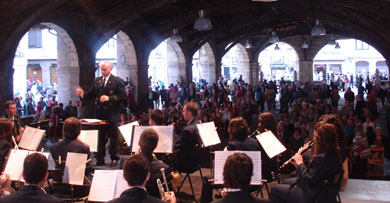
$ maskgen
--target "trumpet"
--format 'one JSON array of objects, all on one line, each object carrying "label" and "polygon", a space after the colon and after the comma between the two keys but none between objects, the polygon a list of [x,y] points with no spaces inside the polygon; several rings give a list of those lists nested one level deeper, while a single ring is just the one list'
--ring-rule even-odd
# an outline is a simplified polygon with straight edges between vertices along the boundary
[{"label": "trumpet", "polygon": [[[165,170],[166,169],[162,168],[160,169],[163,177],[164,183],[161,183],[161,181],[158,177],[157,181],[157,185],[160,193],[161,199],[165,201],[169,199],[165,196],[165,192],[169,192],[168,184],[165,174]],[[163,185],[165,185],[165,191],[164,189]]]}]

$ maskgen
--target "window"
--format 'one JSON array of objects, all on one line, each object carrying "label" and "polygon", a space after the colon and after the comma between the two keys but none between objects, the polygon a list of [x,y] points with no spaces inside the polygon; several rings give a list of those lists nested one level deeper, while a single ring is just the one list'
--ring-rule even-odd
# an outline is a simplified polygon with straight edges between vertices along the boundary
[{"label": "window", "polygon": [[356,50],[367,50],[369,49],[369,45],[368,44],[364,42],[359,40],[355,40],[355,46]]},{"label": "window", "polygon": [[30,31],[28,33],[28,47],[31,48],[42,48],[42,30],[40,29],[32,28],[34,29],[30,29]]}]

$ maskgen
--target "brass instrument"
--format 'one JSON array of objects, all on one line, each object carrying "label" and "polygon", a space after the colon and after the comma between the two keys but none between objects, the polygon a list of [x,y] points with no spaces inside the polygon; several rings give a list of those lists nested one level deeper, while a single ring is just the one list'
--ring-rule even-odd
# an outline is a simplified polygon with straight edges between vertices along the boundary
[{"label": "brass instrument", "polygon": [[[157,185],[160,193],[161,199],[165,201],[169,199],[165,196],[165,192],[169,192],[168,184],[165,174],[165,170],[166,169],[162,168],[160,169],[163,177],[164,182],[162,184],[161,181],[158,177],[157,181]],[[165,185],[165,191],[163,186],[163,185]]]},{"label": "brass instrument", "polygon": [[310,141],[305,144],[300,148],[299,149],[292,157],[282,164],[276,172],[271,172],[272,176],[274,177],[280,173],[281,169],[282,169],[288,165],[292,162],[294,161],[294,159],[297,155],[301,155],[303,154],[313,146],[314,142],[314,140],[312,140]]}]

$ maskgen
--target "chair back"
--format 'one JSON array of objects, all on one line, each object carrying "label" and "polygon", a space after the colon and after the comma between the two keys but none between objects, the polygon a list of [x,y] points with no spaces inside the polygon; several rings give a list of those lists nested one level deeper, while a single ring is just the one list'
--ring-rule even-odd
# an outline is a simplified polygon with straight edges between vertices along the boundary
[{"label": "chair back", "polygon": [[315,202],[320,203],[335,203],[337,202],[336,198],[339,192],[341,186],[342,180],[344,174],[344,170],[341,170],[341,171],[337,173],[329,178],[323,181],[324,182],[320,185],[318,194],[316,199]]}]

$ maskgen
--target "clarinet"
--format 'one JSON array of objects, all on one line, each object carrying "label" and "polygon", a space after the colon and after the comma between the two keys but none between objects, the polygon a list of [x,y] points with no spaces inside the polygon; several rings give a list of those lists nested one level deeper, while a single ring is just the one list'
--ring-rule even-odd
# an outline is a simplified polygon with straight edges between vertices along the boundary
[{"label": "clarinet", "polygon": [[261,134],[260,129],[261,128],[257,128],[253,133],[248,136],[248,137],[253,138],[257,135]]},{"label": "clarinet", "polygon": [[294,161],[294,157],[297,155],[301,155],[303,154],[313,146],[314,142],[314,140],[312,140],[302,146],[292,157],[282,164],[276,172],[271,172],[271,173],[274,179],[277,175],[279,175],[281,170],[292,162]]}]

